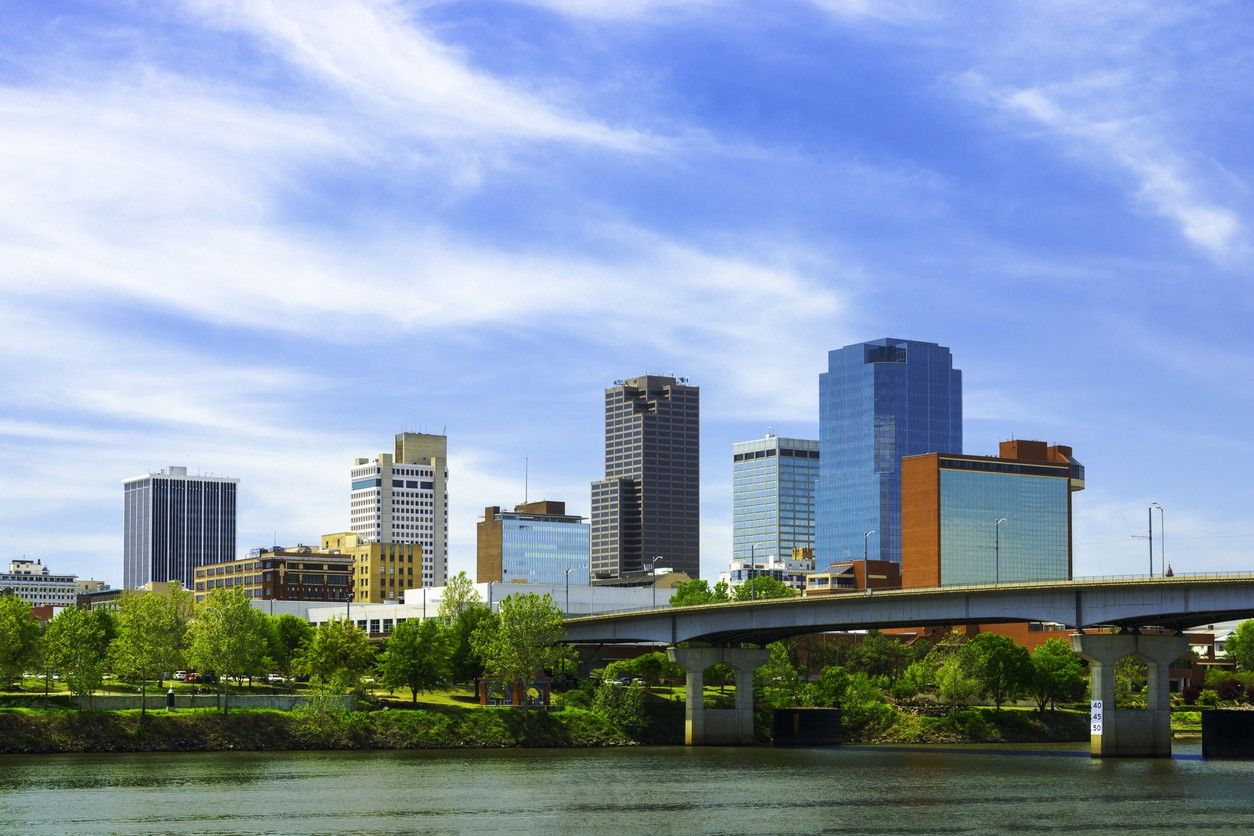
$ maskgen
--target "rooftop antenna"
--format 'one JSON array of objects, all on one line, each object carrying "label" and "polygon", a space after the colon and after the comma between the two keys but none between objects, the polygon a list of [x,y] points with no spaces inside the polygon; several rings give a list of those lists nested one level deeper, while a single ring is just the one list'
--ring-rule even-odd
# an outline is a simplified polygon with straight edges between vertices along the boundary
[{"label": "rooftop antenna", "polygon": [[529,457],[525,457],[524,462],[524,505],[529,501]]}]

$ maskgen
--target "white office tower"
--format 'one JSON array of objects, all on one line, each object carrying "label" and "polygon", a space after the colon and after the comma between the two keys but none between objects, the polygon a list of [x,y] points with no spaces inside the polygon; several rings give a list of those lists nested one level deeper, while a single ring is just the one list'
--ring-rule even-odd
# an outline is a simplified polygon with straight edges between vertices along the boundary
[{"label": "white office tower", "polygon": [[418,433],[396,434],[394,453],[382,453],[373,459],[355,458],[351,471],[350,528],[362,543],[415,543],[422,546],[423,562],[422,586],[443,586],[447,578],[448,541],[447,436]]},{"label": "white office tower", "polygon": [[236,502],[238,479],[188,475],[186,467],[171,467],[159,472],[124,480],[124,550],[123,589],[135,589],[149,582],[179,581],[185,588],[192,588],[194,568],[207,564],[236,559]]}]

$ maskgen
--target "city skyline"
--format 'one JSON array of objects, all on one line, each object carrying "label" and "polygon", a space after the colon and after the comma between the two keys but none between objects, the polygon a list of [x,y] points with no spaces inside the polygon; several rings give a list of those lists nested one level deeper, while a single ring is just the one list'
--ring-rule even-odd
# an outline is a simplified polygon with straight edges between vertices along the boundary
[{"label": "city skyline", "polygon": [[173,463],[240,479],[238,548],[305,541],[348,527],[344,466],[404,429],[449,434],[449,571],[474,570],[474,524],[486,505],[524,500],[524,458],[530,461],[531,496],[566,497],[570,513],[588,516],[587,483],[602,471],[601,391],[608,381],[644,370],[679,370],[702,385],[701,467],[702,575],[715,576],[731,554],[731,443],[763,435],[817,438],[818,377],[829,349],[890,334],[949,345],[964,372],[965,452],[990,456],[1005,437],[1063,442],[1080,451],[1090,479],[1074,523],[1076,575],[1144,571],[1146,506],[1165,507],[1167,558],[1177,572],[1248,568],[1254,497],[1241,463],[1253,457],[1254,367],[1250,91],[1242,81],[1254,38],[1242,7],[1117,3],[1080,18],[1069,9],[918,4],[532,1],[522,4],[341,3],[338,15],[314,4],[172,3],[159,9],[27,3],[0,24],[0,170],[7,196],[0,224],[0,523],[10,554],[120,585],[120,478]]}]

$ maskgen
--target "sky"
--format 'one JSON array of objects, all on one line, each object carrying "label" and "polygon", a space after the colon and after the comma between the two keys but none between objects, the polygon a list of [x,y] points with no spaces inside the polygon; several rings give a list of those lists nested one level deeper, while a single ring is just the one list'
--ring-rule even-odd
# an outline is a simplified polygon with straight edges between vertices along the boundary
[{"label": "sky", "polygon": [[1088,476],[1074,503],[1076,575],[1146,572],[1146,506],[1162,504],[1167,560],[1176,572],[1254,570],[1254,281],[1254,14],[1244,2],[965,3],[894,0],[517,0],[513,2],[215,0],[78,2],[15,0],[0,19],[0,562],[27,555],[60,570],[121,584],[122,479],[172,465],[240,479],[238,548],[304,542],[347,527],[350,460],[389,450],[396,431],[448,432],[450,464],[450,570],[473,570],[475,529],[485,506],[521,503],[527,459],[530,497],[556,499],[587,515],[590,482],[602,476],[602,389],[645,371],[682,374],[701,387],[702,574],[715,575],[731,556],[731,443],[766,433],[817,438],[818,377],[832,348],[886,336],[946,344],[964,373],[965,453],[990,454],[1009,436],[1072,445]]}]

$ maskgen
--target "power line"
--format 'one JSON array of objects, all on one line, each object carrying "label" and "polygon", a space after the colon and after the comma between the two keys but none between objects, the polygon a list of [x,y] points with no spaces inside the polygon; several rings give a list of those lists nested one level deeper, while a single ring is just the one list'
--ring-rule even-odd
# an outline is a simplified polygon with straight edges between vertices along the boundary
[{"label": "power line", "polygon": [[[1254,534],[1233,534],[1231,535],[1189,536],[1180,536],[1169,538],[1173,541],[1214,540],[1225,539],[1254,538]],[[1072,544],[1076,546],[1095,545],[1128,542],[1124,537],[1120,539],[1101,541],[1091,541]]]}]

